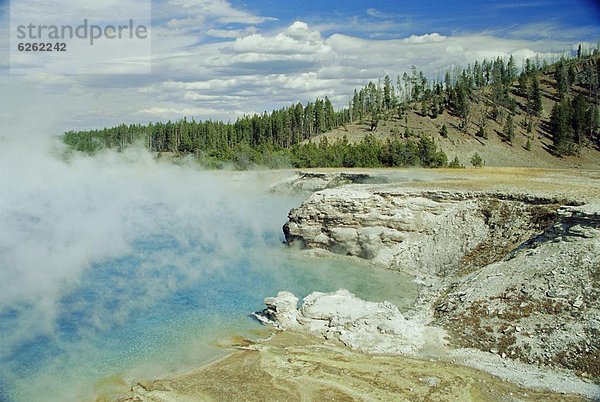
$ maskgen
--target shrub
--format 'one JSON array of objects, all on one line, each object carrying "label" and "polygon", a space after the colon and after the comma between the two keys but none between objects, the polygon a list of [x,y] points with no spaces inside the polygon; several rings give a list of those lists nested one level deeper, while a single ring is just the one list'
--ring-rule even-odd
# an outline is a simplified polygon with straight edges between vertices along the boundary
[{"label": "shrub", "polygon": [[482,138],[487,139],[488,138],[487,133],[484,126],[480,124],[479,129],[477,133],[477,136]]},{"label": "shrub", "polygon": [[448,135],[448,130],[446,124],[443,124],[443,125],[440,131],[440,135],[443,137],[447,137]]},{"label": "shrub", "polygon": [[471,160],[471,164],[475,167],[483,167],[484,165],[484,161],[478,153],[476,153],[472,156]]},{"label": "shrub", "polygon": [[449,168],[464,168],[464,167],[460,162],[457,156],[455,156],[455,157],[448,165]]}]

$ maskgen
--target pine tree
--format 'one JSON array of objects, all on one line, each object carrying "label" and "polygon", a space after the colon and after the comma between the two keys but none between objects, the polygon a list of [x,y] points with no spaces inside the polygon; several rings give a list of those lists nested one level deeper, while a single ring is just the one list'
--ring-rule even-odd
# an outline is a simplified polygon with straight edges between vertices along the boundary
[{"label": "pine tree", "polygon": [[482,88],[485,84],[484,78],[483,69],[479,62],[477,61],[476,60],[473,69],[473,73],[475,81],[475,83],[478,88]]},{"label": "pine tree", "polygon": [[569,88],[568,76],[566,68],[563,61],[556,64],[555,78],[557,82],[558,95],[561,101],[568,96]]},{"label": "pine tree", "polygon": [[352,116],[354,120],[355,119],[361,120],[362,118],[362,108],[360,104],[360,101],[358,93],[356,89],[354,89],[354,92],[352,100]]},{"label": "pine tree", "polygon": [[420,81],[418,78],[416,67],[414,65],[412,66],[411,67],[411,75],[410,79],[412,87],[412,89],[411,100],[416,101],[420,99],[421,92]]},{"label": "pine tree", "polygon": [[471,163],[474,167],[483,167],[484,165],[484,161],[481,156],[477,153],[475,153],[472,157],[470,161]]},{"label": "pine tree", "polygon": [[389,110],[392,109],[393,105],[392,103],[393,89],[389,75],[384,76],[384,85],[383,92],[384,102],[384,106],[385,110]]},{"label": "pine tree", "polygon": [[513,119],[511,114],[510,113],[507,115],[506,122],[504,128],[504,134],[507,140],[512,144],[513,140],[514,140],[515,134]]},{"label": "pine tree", "polygon": [[509,60],[507,64],[506,70],[507,70],[506,74],[507,78],[506,81],[506,85],[510,85],[513,82],[517,75],[517,69],[514,58],[511,54]]},{"label": "pine tree", "polygon": [[519,94],[524,97],[528,95],[528,75],[527,75],[524,70],[519,76]]},{"label": "pine tree", "polygon": [[566,155],[570,155],[574,153],[572,144],[573,132],[571,125],[571,107],[569,102],[566,98],[561,101],[554,104],[551,116],[550,124],[554,151],[558,156]]},{"label": "pine tree", "polygon": [[579,146],[582,146],[584,137],[586,137],[586,134],[590,126],[590,120],[591,115],[589,111],[590,107],[587,101],[583,95],[579,94],[573,99],[571,106],[572,114],[571,118],[572,122],[571,124],[574,132],[574,141],[576,141]]},{"label": "pine tree", "polygon": [[533,130],[533,123],[532,119],[528,117],[526,120],[526,129],[527,133],[531,133]]},{"label": "pine tree", "polygon": [[479,127],[477,135],[479,137],[486,139],[488,138],[486,129],[484,124],[480,124]]},{"label": "pine tree", "polygon": [[446,71],[444,79],[444,87],[446,94],[446,102],[449,104],[452,98],[452,82],[451,78],[450,73],[449,71]]},{"label": "pine tree", "polygon": [[323,102],[321,99],[316,99],[314,106],[314,133],[319,134],[325,131],[325,120]]},{"label": "pine tree", "polygon": [[429,115],[429,109],[428,102],[425,100],[424,99],[421,103],[421,113],[424,117]]},{"label": "pine tree", "polygon": [[315,125],[315,119],[314,106],[312,102],[308,102],[304,110],[304,121],[303,125],[304,129],[304,139],[308,139],[312,137],[315,133],[314,129]]},{"label": "pine tree", "polygon": [[455,158],[448,164],[448,168],[464,168],[464,167],[460,162],[457,156],[455,156]]},{"label": "pine tree", "polygon": [[541,114],[543,109],[542,102],[542,98],[539,79],[537,71],[532,74],[532,80],[530,100],[531,104],[529,106],[532,114],[539,117]]},{"label": "pine tree", "polygon": [[530,74],[535,71],[535,67],[534,65],[528,57],[525,61],[525,67],[524,72],[529,75]]},{"label": "pine tree", "polygon": [[590,133],[589,135],[591,140],[595,143],[596,147],[600,147],[600,109],[595,105],[590,108]]},{"label": "pine tree", "polygon": [[333,106],[331,102],[327,96],[326,96],[324,100],[324,125],[325,131],[329,131],[333,129],[335,126],[335,114]]},{"label": "pine tree", "polygon": [[461,120],[461,128],[466,132],[468,126],[470,114],[470,106],[468,90],[464,82],[459,82],[456,86],[456,102],[455,106],[457,113]]},{"label": "pine tree", "polygon": [[444,123],[440,131],[440,135],[443,137],[448,137],[448,130],[446,124]]},{"label": "pine tree", "polygon": [[299,101],[294,108],[294,121],[295,125],[294,138],[293,144],[301,143],[304,131],[304,118],[303,120],[304,110],[303,106]]}]

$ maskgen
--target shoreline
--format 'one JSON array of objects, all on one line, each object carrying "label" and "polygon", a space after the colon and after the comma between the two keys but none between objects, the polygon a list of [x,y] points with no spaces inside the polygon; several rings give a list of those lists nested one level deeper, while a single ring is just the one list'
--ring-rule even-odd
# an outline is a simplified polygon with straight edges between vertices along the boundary
[{"label": "shoreline", "polygon": [[[374,355],[355,351],[338,342],[325,341],[302,332],[288,330],[277,331],[269,338],[252,343],[244,350],[235,350],[223,357],[194,369],[166,379],[143,381],[134,386],[129,394],[116,400],[120,402],[149,401],[248,400],[271,400],[284,397],[289,400],[299,400],[307,396],[315,400],[325,397],[352,398],[388,398],[392,396],[398,400],[412,400],[436,396],[438,400],[449,401],[457,400],[490,401],[509,396],[524,401],[548,400],[553,401],[586,401],[584,396],[565,392],[561,393],[521,385],[465,364],[456,363],[443,358],[378,354]],[[375,373],[365,377],[366,370]]]}]

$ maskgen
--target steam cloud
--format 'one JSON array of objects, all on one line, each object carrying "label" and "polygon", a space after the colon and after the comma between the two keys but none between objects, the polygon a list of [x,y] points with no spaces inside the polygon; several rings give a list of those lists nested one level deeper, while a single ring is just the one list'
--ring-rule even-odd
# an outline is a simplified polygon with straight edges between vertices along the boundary
[{"label": "steam cloud", "polygon": [[[73,155],[66,160],[59,140],[51,135],[53,119],[58,120],[65,111],[52,108],[45,100],[36,101],[36,91],[10,88],[10,96],[2,96],[1,149],[0,284],[0,353],[2,360],[9,362],[41,339],[61,350],[94,348],[85,342],[98,332],[121,328],[140,309],[155,304],[175,290],[186,286],[207,273],[221,270],[244,249],[259,248],[278,242],[281,237],[280,228],[289,207],[296,201],[288,197],[266,196],[260,175],[200,171],[193,163],[179,165],[158,161],[143,148],[131,148],[122,153],[106,152],[96,156]],[[90,286],[107,262],[123,265],[123,275],[111,279],[112,286],[87,294],[79,294],[81,285]],[[2,370],[2,377],[15,381],[17,367],[7,363]],[[65,313],[82,325],[71,332],[65,330]],[[164,250],[144,250],[145,242],[160,248],[161,242],[166,244]],[[76,395],[75,390],[67,390],[67,395]],[[0,398],[6,391],[0,388]],[[200,259],[203,254],[211,258]]]}]

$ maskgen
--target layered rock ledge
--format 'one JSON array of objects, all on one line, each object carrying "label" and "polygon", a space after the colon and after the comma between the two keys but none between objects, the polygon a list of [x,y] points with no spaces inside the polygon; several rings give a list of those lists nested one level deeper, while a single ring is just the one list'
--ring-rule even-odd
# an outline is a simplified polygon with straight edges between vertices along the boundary
[{"label": "layered rock ledge", "polygon": [[[352,255],[372,260],[386,267],[416,274],[422,273],[426,274],[447,273],[452,270],[465,269],[465,264],[478,268],[503,257],[506,253],[535,235],[540,234],[554,221],[560,203],[557,199],[499,193],[476,192],[399,190],[391,186],[359,186],[353,185],[316,192],[298,208],[292,210],[283,229],[288,244],[299,244],[304,247],[326,249],[335,253]],[[477,254],[477,260],[469,259],[469,253]]]}]

